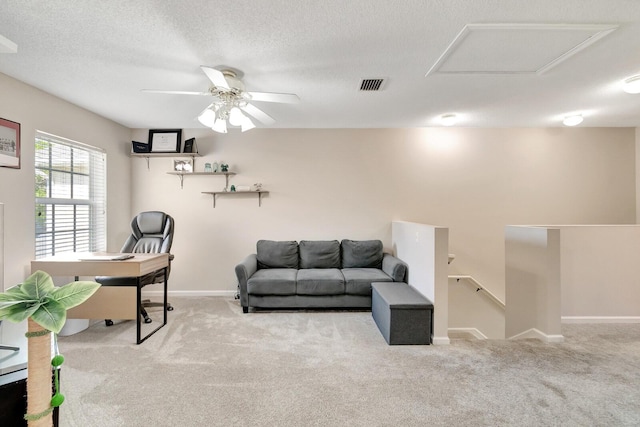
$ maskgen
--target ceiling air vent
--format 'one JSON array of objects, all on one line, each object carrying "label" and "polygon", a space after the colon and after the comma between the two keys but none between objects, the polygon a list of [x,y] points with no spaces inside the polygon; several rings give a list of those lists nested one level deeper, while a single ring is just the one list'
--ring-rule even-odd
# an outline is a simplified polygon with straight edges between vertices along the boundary
[{"label": "ceiling air vent", "polygon": [[380,91],[384,82],[384,79],[380,78],[377,78],[373,79],[363,79],[360,86],[360,91]]}]

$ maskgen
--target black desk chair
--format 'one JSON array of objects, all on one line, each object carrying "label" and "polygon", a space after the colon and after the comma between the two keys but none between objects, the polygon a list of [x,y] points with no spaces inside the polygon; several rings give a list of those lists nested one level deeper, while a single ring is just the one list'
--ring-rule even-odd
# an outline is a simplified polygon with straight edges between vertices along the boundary
[{"label": "black desk chair", "polygon": [[[164,212],[156,211],[149,211],[138,214],[131,222],[131,229],[132,233],[126,241],[120,252],[125,253],[169,253],[172,245],[174,226],[174,219]],[[103,286],[120,286],[124,285],[135,286],[137,282],[137,277],[121,277],[99,276],[95,280]],[[159,269],[140,278],[140,286],[143,287],[147,285],[164,282],[164,269]],[[145,323],[151,323],[152,321],[144,307],[157,306],[163,306],[163,303],[153,303],[145,299],[142,303],[141,312]],[[175,256],[169,254],[169,266],[167,270],[167,280],[171,269],[171,262]],[[114,324],[111,319],[105,319],[106,326],[110,326]],[[167,310],[173,310],[172,306],[168,303]]]}]

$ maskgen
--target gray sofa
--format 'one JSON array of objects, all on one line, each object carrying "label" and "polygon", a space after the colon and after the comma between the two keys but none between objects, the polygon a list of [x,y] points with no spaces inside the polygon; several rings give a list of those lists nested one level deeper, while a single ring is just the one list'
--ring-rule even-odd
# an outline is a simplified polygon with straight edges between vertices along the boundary
[{"label": "gray sofa", "polygon": [[378,240],[356,241],[352,240],[312,241],[281,241],[259,240],[256,246],[256,253],[248,256],[234,268],[238,279],[240,300],[244,313],[248,312],[250,307],[259,308],[371,308],[371,282],[406,282],[407,274],[407,264],[388,253],[384,253],[382,242]]}]

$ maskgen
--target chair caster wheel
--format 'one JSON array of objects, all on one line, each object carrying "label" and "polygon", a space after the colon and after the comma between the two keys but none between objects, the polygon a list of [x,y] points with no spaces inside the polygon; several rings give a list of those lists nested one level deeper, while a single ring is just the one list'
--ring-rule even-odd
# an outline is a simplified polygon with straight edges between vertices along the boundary
[{"label": "chair caster wheel", "polygon": [[167,309],[168,311],[172,311],[175,309],[171,306],[168,306]]},{"label": "chair caster wheel", "polygon": [[152,319],[150,318],[145,318],[144,320],[144,324],[145,323],[147,324],[152,323]]},{"label": "chair caster wheel", "polygon": [[105,325],[108,327],[113,326],[114,323],[113,322],[111,319],[105,319]]}]

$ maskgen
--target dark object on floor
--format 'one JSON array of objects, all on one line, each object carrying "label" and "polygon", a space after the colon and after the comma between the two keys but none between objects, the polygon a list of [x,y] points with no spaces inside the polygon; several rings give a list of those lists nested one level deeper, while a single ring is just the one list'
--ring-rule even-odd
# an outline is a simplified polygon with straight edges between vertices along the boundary
[{"label": "dark object on floor", "polygon": [[433,304],[414,288],[404,283],[372,283],[372,315],[380,331],[389,345],[410,345],[431,344],[433,312]]}]

